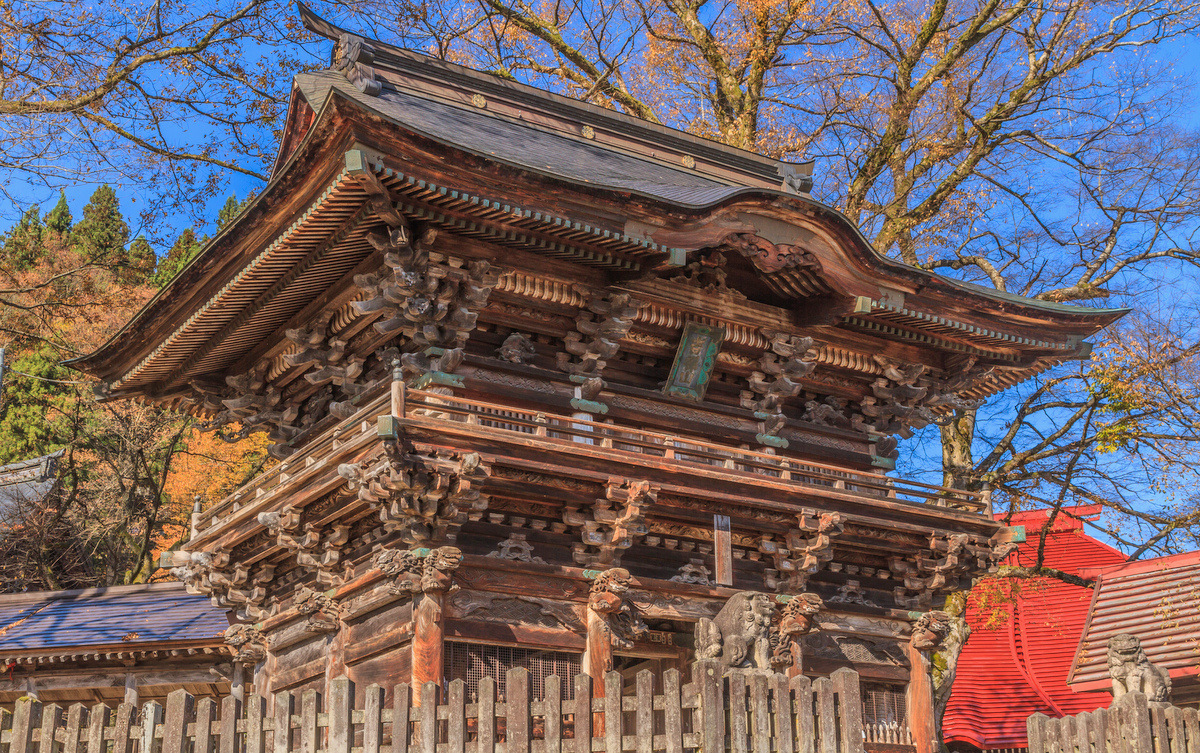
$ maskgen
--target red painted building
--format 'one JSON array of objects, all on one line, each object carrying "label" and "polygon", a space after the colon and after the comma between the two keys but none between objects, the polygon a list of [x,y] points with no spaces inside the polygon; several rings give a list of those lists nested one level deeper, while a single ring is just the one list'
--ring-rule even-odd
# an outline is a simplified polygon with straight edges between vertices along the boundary
[{"label": "red painted building", "polygon": [[[1075,693],[1066,683],[1088,616],[1094,590],[1047,577],[983,582],[969,594],[968,619],[972,632],[959,660],[953,691],[943,723],[944,740],[954,750],[998,750],[1026,748],[1026,718],[1036,712],[1060,717],[1107,706],[1112,696],[1103,689]],[[1015,515],[1010,524],[1026,526],[1026,540],[1005,564],[1034,566],[1044,536],[1044,566],[1073,574],[1125,562],[1125,555],[1084,533],[1084,521],[1100,514],[1100,508],[1083,506],[1069,509],[1070,515],[1059,514],[1046,533],[1047,513],[1042,510]]]}]

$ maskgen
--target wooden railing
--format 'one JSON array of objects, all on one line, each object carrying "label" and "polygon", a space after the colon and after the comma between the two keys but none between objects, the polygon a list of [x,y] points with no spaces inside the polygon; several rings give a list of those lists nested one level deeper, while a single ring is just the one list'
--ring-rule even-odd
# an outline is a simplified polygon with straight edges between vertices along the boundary
[{"label": "wooden railing", "polygon": [[[989,515],[989,502],[985,494],[952,489],[884,475],[710,442],[702,439],[632,428],[608,423],[409,389],[407,394],[405,418],[447,420],[482,426],[501,431],[598,446],[611,451],[661,457],[672,462],[752,474],[814,488],[881,499],[892,499],[912,504],[944,506]],[[201,532],[291,475],[349,442],[374,438],[375,419],[387,410],[389,395],[380,393],[318,440],[312,441],[285,461],[259,475],[228,498],[196,515],[192,525]]]},{"label": "wooden railing", "polygon": [[864,743],[892,746],[913,746],[910,728],[906,725],[898,722],[882,723],[863,723]]},{"label": "wooden railing", "polygon": [[1200,750],[1200,713],[1194,708],[1182,708],[1162,703],[1149,703],[1143,693],[1129,693],[1117,700],[1108,708],[1061,718],[1054,718],[1038,713],[1027,719],[1028,751],[1032,753],[1192,753]]},{"label": "wooden railing", "polygon": [[241,704],[235,699],[194,698],[182,689],[170,694],[165,707],[152,701],[139,708],[131,704],[58,707],[26,698],[18,701],[14,712],[0,711],[0,753],[296,753],[638,753],[691,751],[749,753],[863,753],[858,676],[848,668],[814,681],[777,675],[734,675],[723,681],[715,674],[701,672],[696,682],[682,685],[677,670],[665,672],[661,692],[654,692],[651,672],[643,670],[630,690],[619,673],[609,672],[604,681],[604,694],[594,693],[588,676],[577,675],[568,694],[557,676],[546,677],[543,699],[531,699],[528,670],[516,667],[506,674],[504,700],[500,702],[492,678],[480,679],[476,698],[468,699],[461,679],[450,683],[444,701],[435,682],[424,684],[416,699],[407,684],[395,685],[389,705],[383,688],[371,684],[357,699],[353,684],[344,677],[333,681],[327,699],[315,691],[276,694],[272,700],[254,695]]},{"label": "wooden railing", "polygon": [[755,474],[802,485],[881,498],[891,498],[914,503],[954,507],[977,512],[985,511],[986,499],[979,493],[958,490],[806,460],[710,442],[699,438],[651,431],[608,423],[415,390],[407,390],[406,416],[453,420],[499,430],[597,446],[608,450],[660,457],[670,461]]}]

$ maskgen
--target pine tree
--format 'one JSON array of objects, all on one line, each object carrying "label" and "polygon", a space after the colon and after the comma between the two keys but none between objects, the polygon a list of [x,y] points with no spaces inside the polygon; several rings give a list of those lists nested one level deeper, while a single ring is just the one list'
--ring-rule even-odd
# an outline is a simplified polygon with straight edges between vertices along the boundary
[{"label": "pine tree", "polygon": [[60,198],[54,209],[45,216],[45,228],[47,232],[53,234],[55,240],[61,245],[68,240],[73,224],[73,219],[66,200],[65,192],[60,191]]},{"label": "pine tree", "polygon": [[227,227],[240,213],[245,206],[245,202],[239,202],[236,198],[236,194],[230,194],[226,202],[218,214],[217,223],[217,231],[219,232]]},{"label": "pine tree", "polygon": [[156,262],[156,254],[144,236],[140,235],[130,244],[127,254],[129,269],[129,274],[124,276],[125,281],[140,283],[152,278],[155,272]]},{"label": "pine tree", "polygon": [[182,232],[168,252],[159,260],[158,267],[153,279],[153,283],[160,288],[170,281],[201,249],[201,245],[192,229],[188,228]]},{"label": "pine tree", "polygon": [[129,228],[121,213],[118,199],[114,190],[106,184],[98,188],[84,208],[82,220],[74,227],[71,237],[72,244],[86,261],[105,266],[116,267],[129,265],[126,245],[129,241]]},{"label": "pine tree", "polygon": [[38,207],[32,206],[24,213],[21,219],[4,238],[3,247],[0,251],[0,258],[13,271],[25,271],[32,268],[46,254],[43,242],[44,228]]}]

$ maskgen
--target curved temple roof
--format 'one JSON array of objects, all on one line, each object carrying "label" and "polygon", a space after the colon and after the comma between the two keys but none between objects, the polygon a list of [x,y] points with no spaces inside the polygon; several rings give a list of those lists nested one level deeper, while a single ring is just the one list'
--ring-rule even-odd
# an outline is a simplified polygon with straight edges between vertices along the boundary
[{"label": "curved temple roof", "polygon": [[370,198],[384,185],[404,214],[458,233],[607,271],[616,283],[654,275],[687,262],[690,253],[747,233],[778,249],[801,249],[811,263],[774,268],[757,261],[752,269],[765,295],[843,329],[1010,364],[988,385],[963,394],[981,398],[1029,377],[1063,359],[1086,357],[1091,347],[1082,340],[1125,313],[1031,300],[932,274],[880,256],[845,216],[799,192],[811,186],[811,165],[782,162],[347,33],[300,9],[308,28],[338,41],[335,69],[296,76],[289,120],[272,180],[255,201],[119,333],[94,353],[71,362],[107,381],[115,394],[169,394],[172,389],[245,360],[264,339],[274,338],[308,304],[371,255],[365,234],[376,215]]}]

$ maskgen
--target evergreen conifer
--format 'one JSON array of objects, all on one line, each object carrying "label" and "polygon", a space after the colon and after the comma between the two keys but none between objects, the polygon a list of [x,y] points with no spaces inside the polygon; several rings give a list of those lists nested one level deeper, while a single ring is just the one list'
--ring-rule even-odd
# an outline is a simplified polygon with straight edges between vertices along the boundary
[{"label": "evergreen conifer", "polygon": [[121,213],[118,199],[114,190],[106,184],[99,187],[83,210],[83,218],[73,229],[71,237],[72,244],[86,261],[109,267],[127,266],[129,261],[126,249],[129,239],[129,228]]},{"label": "evergreen conifer", "polygon": [[61,245],[68,240],[73,224],[73,220],[65,196],[65,192],[60,191],[60,199],[52,211],[45,216],[45,228],[48,233],[54,234],[53,239]]},{"label": "evergreen conifer", "polygon": [[32,206],[24,213],[18,223],[4,237],[0,258],[11,269],[17,271],[25,271],[34,267],[45,254],[43,242],[44,228],[38,207]]},{"label": "evergreen conifer", "polygon": [[188,228],[183,231],[172,246],[159,262],[157,271],[154,276],[153,282],[156,286],[161,287],[171,280],[201,249],[201,245],[192,229]]}]

